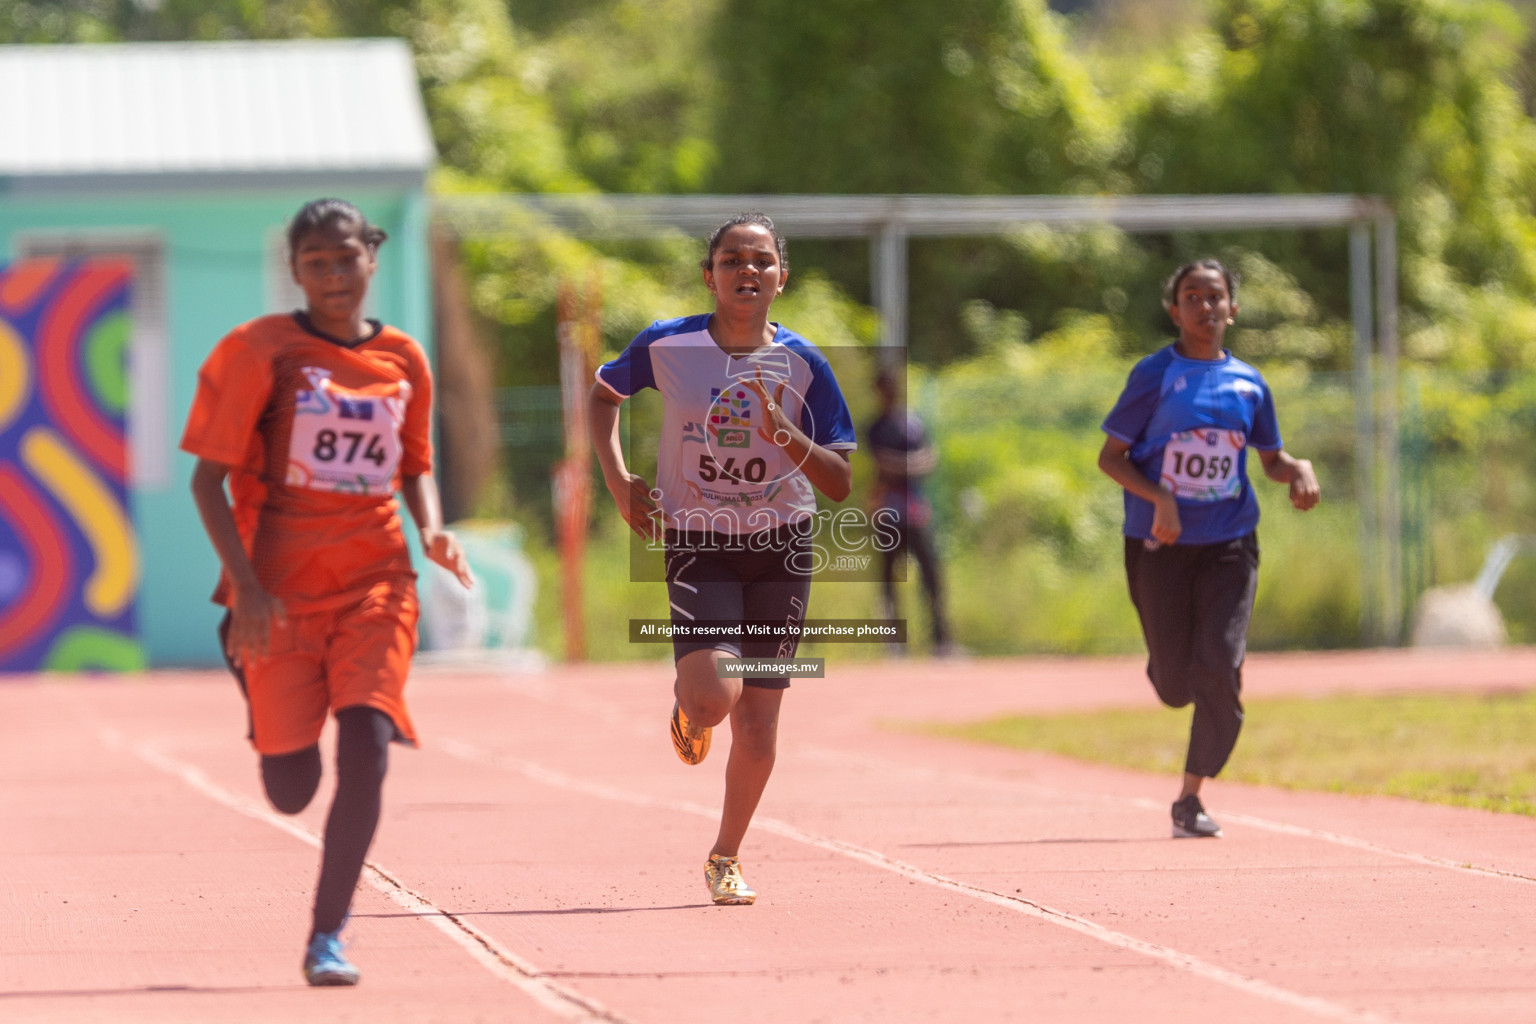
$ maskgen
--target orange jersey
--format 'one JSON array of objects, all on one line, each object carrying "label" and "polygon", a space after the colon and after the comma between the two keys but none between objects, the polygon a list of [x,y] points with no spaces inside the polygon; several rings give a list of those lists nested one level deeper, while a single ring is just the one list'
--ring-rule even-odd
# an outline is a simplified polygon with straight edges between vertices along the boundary
[{"label": "orange jersey", "polygon": [[[392,327],[376,325],[375,333],[349,347],[318,333],[299,314],[270,315],[240,325],[222,339],[202,367],[181,447],[194,456],[229,466],[235,520],[260,584],[295,613],[342,605],[381,582],[414,578],[395,497],[401,475],[420,475],[431,471],[430,409],[433,385],[427,358],[415,340]],[[222,577],[214,600],[228,604],[228,580]]]}]

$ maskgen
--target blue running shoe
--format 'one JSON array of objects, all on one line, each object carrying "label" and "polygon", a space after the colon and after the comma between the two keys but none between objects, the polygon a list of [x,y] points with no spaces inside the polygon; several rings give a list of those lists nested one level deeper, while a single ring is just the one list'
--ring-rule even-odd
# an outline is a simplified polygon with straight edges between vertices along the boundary
[{"label": "blue running shoe", "polygon": [[303,966],[304,975],[311,986],[350,986],[359,983],[360,972],[344,955],[340,938],[340,930],[327,933],[316,933],[309,942]]}]

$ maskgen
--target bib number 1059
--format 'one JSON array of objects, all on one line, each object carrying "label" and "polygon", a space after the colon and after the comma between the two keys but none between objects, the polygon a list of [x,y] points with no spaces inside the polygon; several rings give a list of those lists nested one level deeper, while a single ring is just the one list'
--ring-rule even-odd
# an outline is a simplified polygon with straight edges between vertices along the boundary
[{"label": "bib number 1059", "polygon": [[1172,489],[1177,497],[1185,500],[1212,502],[1236,497],[1240,493],[1241,481],[1237,471],[1241,452],[1246,442],[1243,432],[1212,429],[1182,431],[1171,437],[1164,452],[1161,470],[1161,481]]},{"label": "bib number 1059", "polygon": [[1186,454],[1182,452],[1173,452],[1174,461],[1173,474],[1196,479],[1223,480],[1229,478],[1233,467],[1233,457],[1229,455],[1217,456],[1213,455],[1208,457],[1199,453]]}]

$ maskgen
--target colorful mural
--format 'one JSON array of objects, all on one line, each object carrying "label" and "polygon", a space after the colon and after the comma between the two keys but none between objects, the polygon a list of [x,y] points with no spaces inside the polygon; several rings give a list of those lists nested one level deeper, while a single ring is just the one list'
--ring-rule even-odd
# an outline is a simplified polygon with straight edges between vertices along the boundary
[{"label": "colorful mural", "polygon": [[145,659],[137,636],[135,603],[140,577],[137,545],[128,511],[125,418],[128,395],[126,364],[130,335],[130,266],[113,260],[39,260],[0,265],[0,671],[142,669]]}]

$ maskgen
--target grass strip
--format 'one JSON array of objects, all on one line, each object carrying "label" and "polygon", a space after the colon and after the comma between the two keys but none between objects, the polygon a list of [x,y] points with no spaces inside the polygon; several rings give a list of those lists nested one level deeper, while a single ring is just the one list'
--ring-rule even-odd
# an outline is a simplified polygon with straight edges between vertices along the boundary
[{"label": "grass strip", "polygon": [[[1350,696],[1247,701],[1245,728],[1222,779],[1294,789],[1403,797],[1420,801],[1536,816],[1536,691],[1516,692]],[[1177,774],[1182,771],[1190,711],[1118,710],[1043,716],[1008,716],[964,725],[923,725],[922,731],[973,741],[1045,752],[1142,771]]]}]

